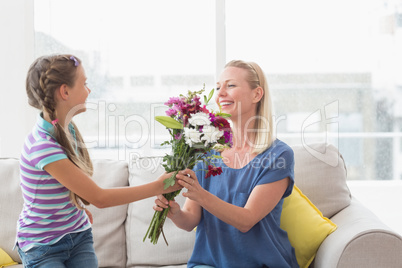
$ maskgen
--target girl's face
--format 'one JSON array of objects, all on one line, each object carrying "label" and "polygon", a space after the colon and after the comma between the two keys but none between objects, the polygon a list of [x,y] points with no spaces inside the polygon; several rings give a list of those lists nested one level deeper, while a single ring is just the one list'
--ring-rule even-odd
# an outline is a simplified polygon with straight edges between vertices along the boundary
[{"label": "girl's face", "polygon": [[246,79],[247,71],[244,69],[236,67],[228,67],[223,70],[217,83],[217,93],[215,99],[217,103],[222,107],[222,112],[226,113],[231,114],[231,120],[235,120],[238,116],[243,115],[253,116],[256,112],[256,104],[254,96],[254,90],[251,89]]},{"label": "girl's face", "polygon": [[77,70],[76,79],[73,87],[69,87],[69,106],[71,107],[70,112],[72,112],[74,116],[75,115],[80,113],[86,111],[86,100],[89,95],[91,91],[87,86],[86,80],[87,80],[84,69],[81,64],[77,67]]}]

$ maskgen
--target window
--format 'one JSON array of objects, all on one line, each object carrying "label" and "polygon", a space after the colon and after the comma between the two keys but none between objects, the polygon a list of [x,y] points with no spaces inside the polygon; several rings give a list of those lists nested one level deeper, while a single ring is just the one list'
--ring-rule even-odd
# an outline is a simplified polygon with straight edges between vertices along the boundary
[{"label": "window", "polygon": [[224,0],[206,0],[139,1],[123,0],[113,1],[67,0],[63,1],[35,0],[35,56],[57,52],[74,53],[83,60],[92,91],[87,113],[77,116],[76,120],[90,148],[92,156],[125,159],[131,155],[149,150],[163,150],[158,146],[166,137],[164,128],[154,123],[153,116],[164,113],[163,101],[189,90],[198,90],[204,86],[207,92],[215,86],[215,75],[222,65],[216,55],[225,60],[238,59],[255,61],[266,71],[269,86],[274,98],[277,136],[291,145],[327,141],[338,147],[346,160],[349,180],[381,180],[400,179],[402,172],[399,166],[402,156],[400,149],[402,113],[402,93],[399,89],[402,85],[402,45],[400,21],[400,2],[378,0],[330,1],[308,0],[304,1]]},{"label": "window", "polygon": [[74,0],[63,1],[35,0],[35,28],[36,56],[52,53],[73,53],[82,59],[87,74],[89,85],[92,90],[87,112],[78,116],[75,120],[86,137],[86,141],[91,150],[92,157],[101,157],[125,159],[134,152],[157,147],[163,140],[163,136],[154,134],[165,132],[163,127],[154,123],[153,116],[164,112],[163,104],[168,98],[189,90],[200,90],[205,85],[206,90],[213,89],[215,82],[215,38],[214,1],[187,1],[183,0],[165,1],[161,0],[151,1],[90,1]]}]

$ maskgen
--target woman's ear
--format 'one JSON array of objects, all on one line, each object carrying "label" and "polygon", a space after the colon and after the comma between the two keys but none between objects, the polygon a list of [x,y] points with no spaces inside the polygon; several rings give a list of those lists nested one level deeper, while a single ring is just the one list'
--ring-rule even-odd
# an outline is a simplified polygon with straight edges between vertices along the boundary
[{"label": "woman's ear", "polygon": [[254,102],[257,103],[261,100],[264,94],[264,89],[263,91],[262,87],[258,86],[260,87],[255,88],[254,91]]},{"label": "woman's ear", "polygon": [[58,88],[57,93],[58,97],[59,97],[63,100],[67,100],[69,96],[69,92],[68,87],[66,84],[62,84],[64,85],[61,85],[59,89]]}]

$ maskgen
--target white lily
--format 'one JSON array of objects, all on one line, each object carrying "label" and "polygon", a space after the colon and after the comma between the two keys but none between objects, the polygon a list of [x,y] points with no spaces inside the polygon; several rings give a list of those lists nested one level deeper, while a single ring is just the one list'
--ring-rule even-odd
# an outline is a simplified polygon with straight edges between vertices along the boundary
[{"label": "white lily", "polygon": [[191,148],[193,144],[193,143],[197,143],[201,142],[201,140],[200,138],[202,133],[201,133],[195,129],[191,128],[184,127],[184,135],[186,144],[188,144]]},{"label": "white lily", "polygon": [[201,126],[210,125],[211,123],[210,119],[209,118],[209,114],[207,114],[203,112],[198,112],[200,113],[193,114],[188,120],[191,125],[196,126]]},{"label": "white lily", "polygon": [[223,136],[224,132],[225,131],[218,130],[220,129],[210,125],[208,126],[204,126],[202,130],[204,135],[203,136],[201,139],[201,140],[205,141],[205,146],[207,146],[209,142],[210,143],[214,143],[216,142]]}]

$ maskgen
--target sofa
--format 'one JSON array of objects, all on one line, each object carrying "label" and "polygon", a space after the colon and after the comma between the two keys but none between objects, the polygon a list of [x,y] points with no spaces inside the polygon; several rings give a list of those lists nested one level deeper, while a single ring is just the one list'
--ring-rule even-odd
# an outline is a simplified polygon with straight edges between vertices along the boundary
[{"label": "sofa", "polygon": [[[346,182],[347,172],[343,157],[333,145],[322,143],[292,146],[295,156],[295,183],[322,214],[336,225],[337,229],[326,237],[320,245],[310,266],[315,268],[380,267],[402,267],[402,237],[382,223],[373,213],[357,200],[349,190]],[[152,208],[154,197],[134,203],[110,208],[100,209],[93,206],[89,206],[94,218],[93,229],[95,249],[99,260],[99,267],[185,267],[191,254],[195,237],[195,231],[188,232],[178,229],[167,219],[164,230],[169,245],[167,246],[161,236],[157,245],[153,245],[148,240],[142,241],[154,212]],[[0,158],[0,246],[15,262],[22,263],[16,250],[12,250],[15,241],[16,223],[23,204],[19,183],[19,161],[14,158]],[[93,161],[95,170],[93,178],[101,187],[117,187],[142,184],[154,180],[164,171],[161,165],[163,154],[138,156],[126,161],[99,159]],[[180,203],[184,202],[184,198],[180,195],[176,200]],[[11,267],[23,267],[20,263]]]}]

